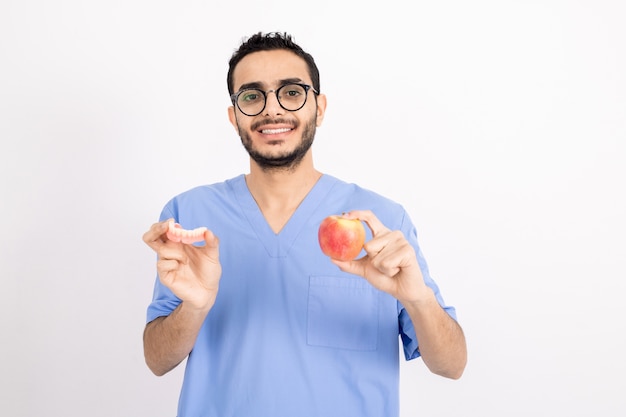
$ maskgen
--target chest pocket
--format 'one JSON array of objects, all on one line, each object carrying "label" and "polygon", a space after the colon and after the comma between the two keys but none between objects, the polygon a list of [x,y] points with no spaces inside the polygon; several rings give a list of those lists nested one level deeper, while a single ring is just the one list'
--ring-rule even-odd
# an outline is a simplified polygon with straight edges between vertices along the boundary
[{"label": "chest pocket", "polygon": [[307,341],[308,345],[357,350],[376,350],[378,335],[378,291],[371,286],[366,280],[360,277],[344,276],[311,276],[309,284],[307,327]]}]

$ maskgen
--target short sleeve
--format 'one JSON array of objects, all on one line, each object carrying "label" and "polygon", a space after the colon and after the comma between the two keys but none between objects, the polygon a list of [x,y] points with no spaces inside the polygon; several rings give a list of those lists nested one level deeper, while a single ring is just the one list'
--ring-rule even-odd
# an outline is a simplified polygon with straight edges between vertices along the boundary
[{"label": "short sleeve", "polygon": [[[417,236],[417,230],[406,213],[402,225],[402,230],[408,240],[414,248],[423,277],[426,285],[432,289],[439,304],[454,320],[457,320],[455,307],[450,306],[446,306],[438,286],[430,275],[427,263],[419,246]],[[419,348],[419,344],[413,324],[407,312],[400,302],[398,302],[398,311],[399,331],[403,346],[403,349],[406,360],[414,359],[420,356]]]},{"label": "short sleeve", "polygon": [[[169,315],[182,301],[176,296],[165,286],[161,283],[157,274],[154,287],[152,302],[148,305],[146,323],[150,322],[159,317]],[[172,218],[177,220],[177,216],[174,214],[177,210],[176,209],[175,200],[171,200],[162,210],[159,221],[163,221]]]}]

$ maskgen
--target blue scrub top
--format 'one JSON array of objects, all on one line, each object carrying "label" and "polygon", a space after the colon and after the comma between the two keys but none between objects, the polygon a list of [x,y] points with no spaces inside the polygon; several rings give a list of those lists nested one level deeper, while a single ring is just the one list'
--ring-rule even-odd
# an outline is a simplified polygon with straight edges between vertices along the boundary
[{"label": "blue scrub top", "polygon": [[[372,287],[364,278],[341,272],[320,250],[317,237],[318,226],[326,216],[361,209],[371,210],[389,229],[402,231],[416,250],[425,280],[447,312],[456,319],[454,307],[445,306],[437,285],[431,278],[417,242],[417,233],[406,212],[400,205],[375,193],[326,175],[322,176],[278,235],[268,225],[247,187],[242,175],[221,183],[194,188],[173,198],[163,209],[161,220],[173,218],[188,230],[206,225],[220,240],[220,259],[223,271],[217,299],[198,335],[196,343],[187,360],[178,413],[179,417],[213,416],[330,417],[399,416],[399,340],[402,340],[405,359],[419,357],[418,342],[410,319],[396,299]],[[153,302],[148,306],[147,321],[170,314],[181,301],[156,279]]]}]

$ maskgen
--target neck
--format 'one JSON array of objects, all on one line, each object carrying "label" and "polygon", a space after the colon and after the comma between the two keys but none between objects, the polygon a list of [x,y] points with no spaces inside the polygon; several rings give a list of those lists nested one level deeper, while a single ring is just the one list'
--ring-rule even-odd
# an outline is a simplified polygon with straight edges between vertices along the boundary
[{"label": "neck", "polygon": [[260,209],[275,232],[280,231],[303,200],[323,174],[314,168],[310,151],[297,166],[287,169],[263,169],[251,160],[250,173],[246,177],[247,186]]},{"label": "neck", "polygon": [[250,167],[250,173],[246,177],[246,182],[252,194],[259,204],[282,205],[287,205],[295,199],[299,205],[299,203],[315,184],[322,174],[314,168],[311,156],[311,152],[308,153],[297,166],[283,169],[267,169],[259,167],[255,162],[251,160]]}]

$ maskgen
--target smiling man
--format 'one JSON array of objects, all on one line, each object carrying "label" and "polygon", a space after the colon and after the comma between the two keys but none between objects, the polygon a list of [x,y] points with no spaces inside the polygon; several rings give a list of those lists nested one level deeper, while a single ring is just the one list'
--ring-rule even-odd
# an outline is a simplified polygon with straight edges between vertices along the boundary
[{"label": "smiling man", "polygon": [[[242,83],[231,96],[234,106],[229,108],[229,117],[232,124],[238,130],[242,143],[257,166],[265,172],[278,169],[294,171],[306,156],[310,174],[313,173],[312,155],[310,151],[314,139],[316,127],[322,123],[326,104],[325,96],[319,94],[317,89],[304,81],[310,78],[305,61],[290,51],[286,50],[258,51],[243,57],[229,77],[229,88],[235,80],[258,80]],[[256,118],[262,112],[274,116]],[[307,106],[309,94],[315,96]],[[302,74],[302,78],[292,76],[296,73]],[[257,138],[258,144],[254,143],[253,136]],[[313,176],[320,176],[315,171]]]},{"label": "smiling man", "polygon": [[[163,375],[187,359],[178,412],[178,417],[205,416],[342,416],[397,416],[399,412],[399,342],[408,361],[420,357],[432,372],[453,379],[460,378],[466,363],[465,339],[453,307],[446,305],[419,249],[416,230],[402,206],[378,194],[320,172],[314,168],[312,149],[316,128],[322,124],[327,98],[321,93],[318,70],[313,58],[284,33],[257,34],[245,40],[230,60],[227,82],[232,104],[227,113],[250,157],[250,172],[220,183],[197,187],[177,195],[165,205],[159,220],[142,237],[158,256],[154,298],[148,309],[144,340],[146,363],[155,374]],[[347,218],[363,220],[369,229],[361,257],[351,262],[328,259],[318,247],[317,232],[322,219],[340,212]],[[168,239],[167,231],[173,220],[179,228],[203,230],[203,244],[189,244]]]}]

